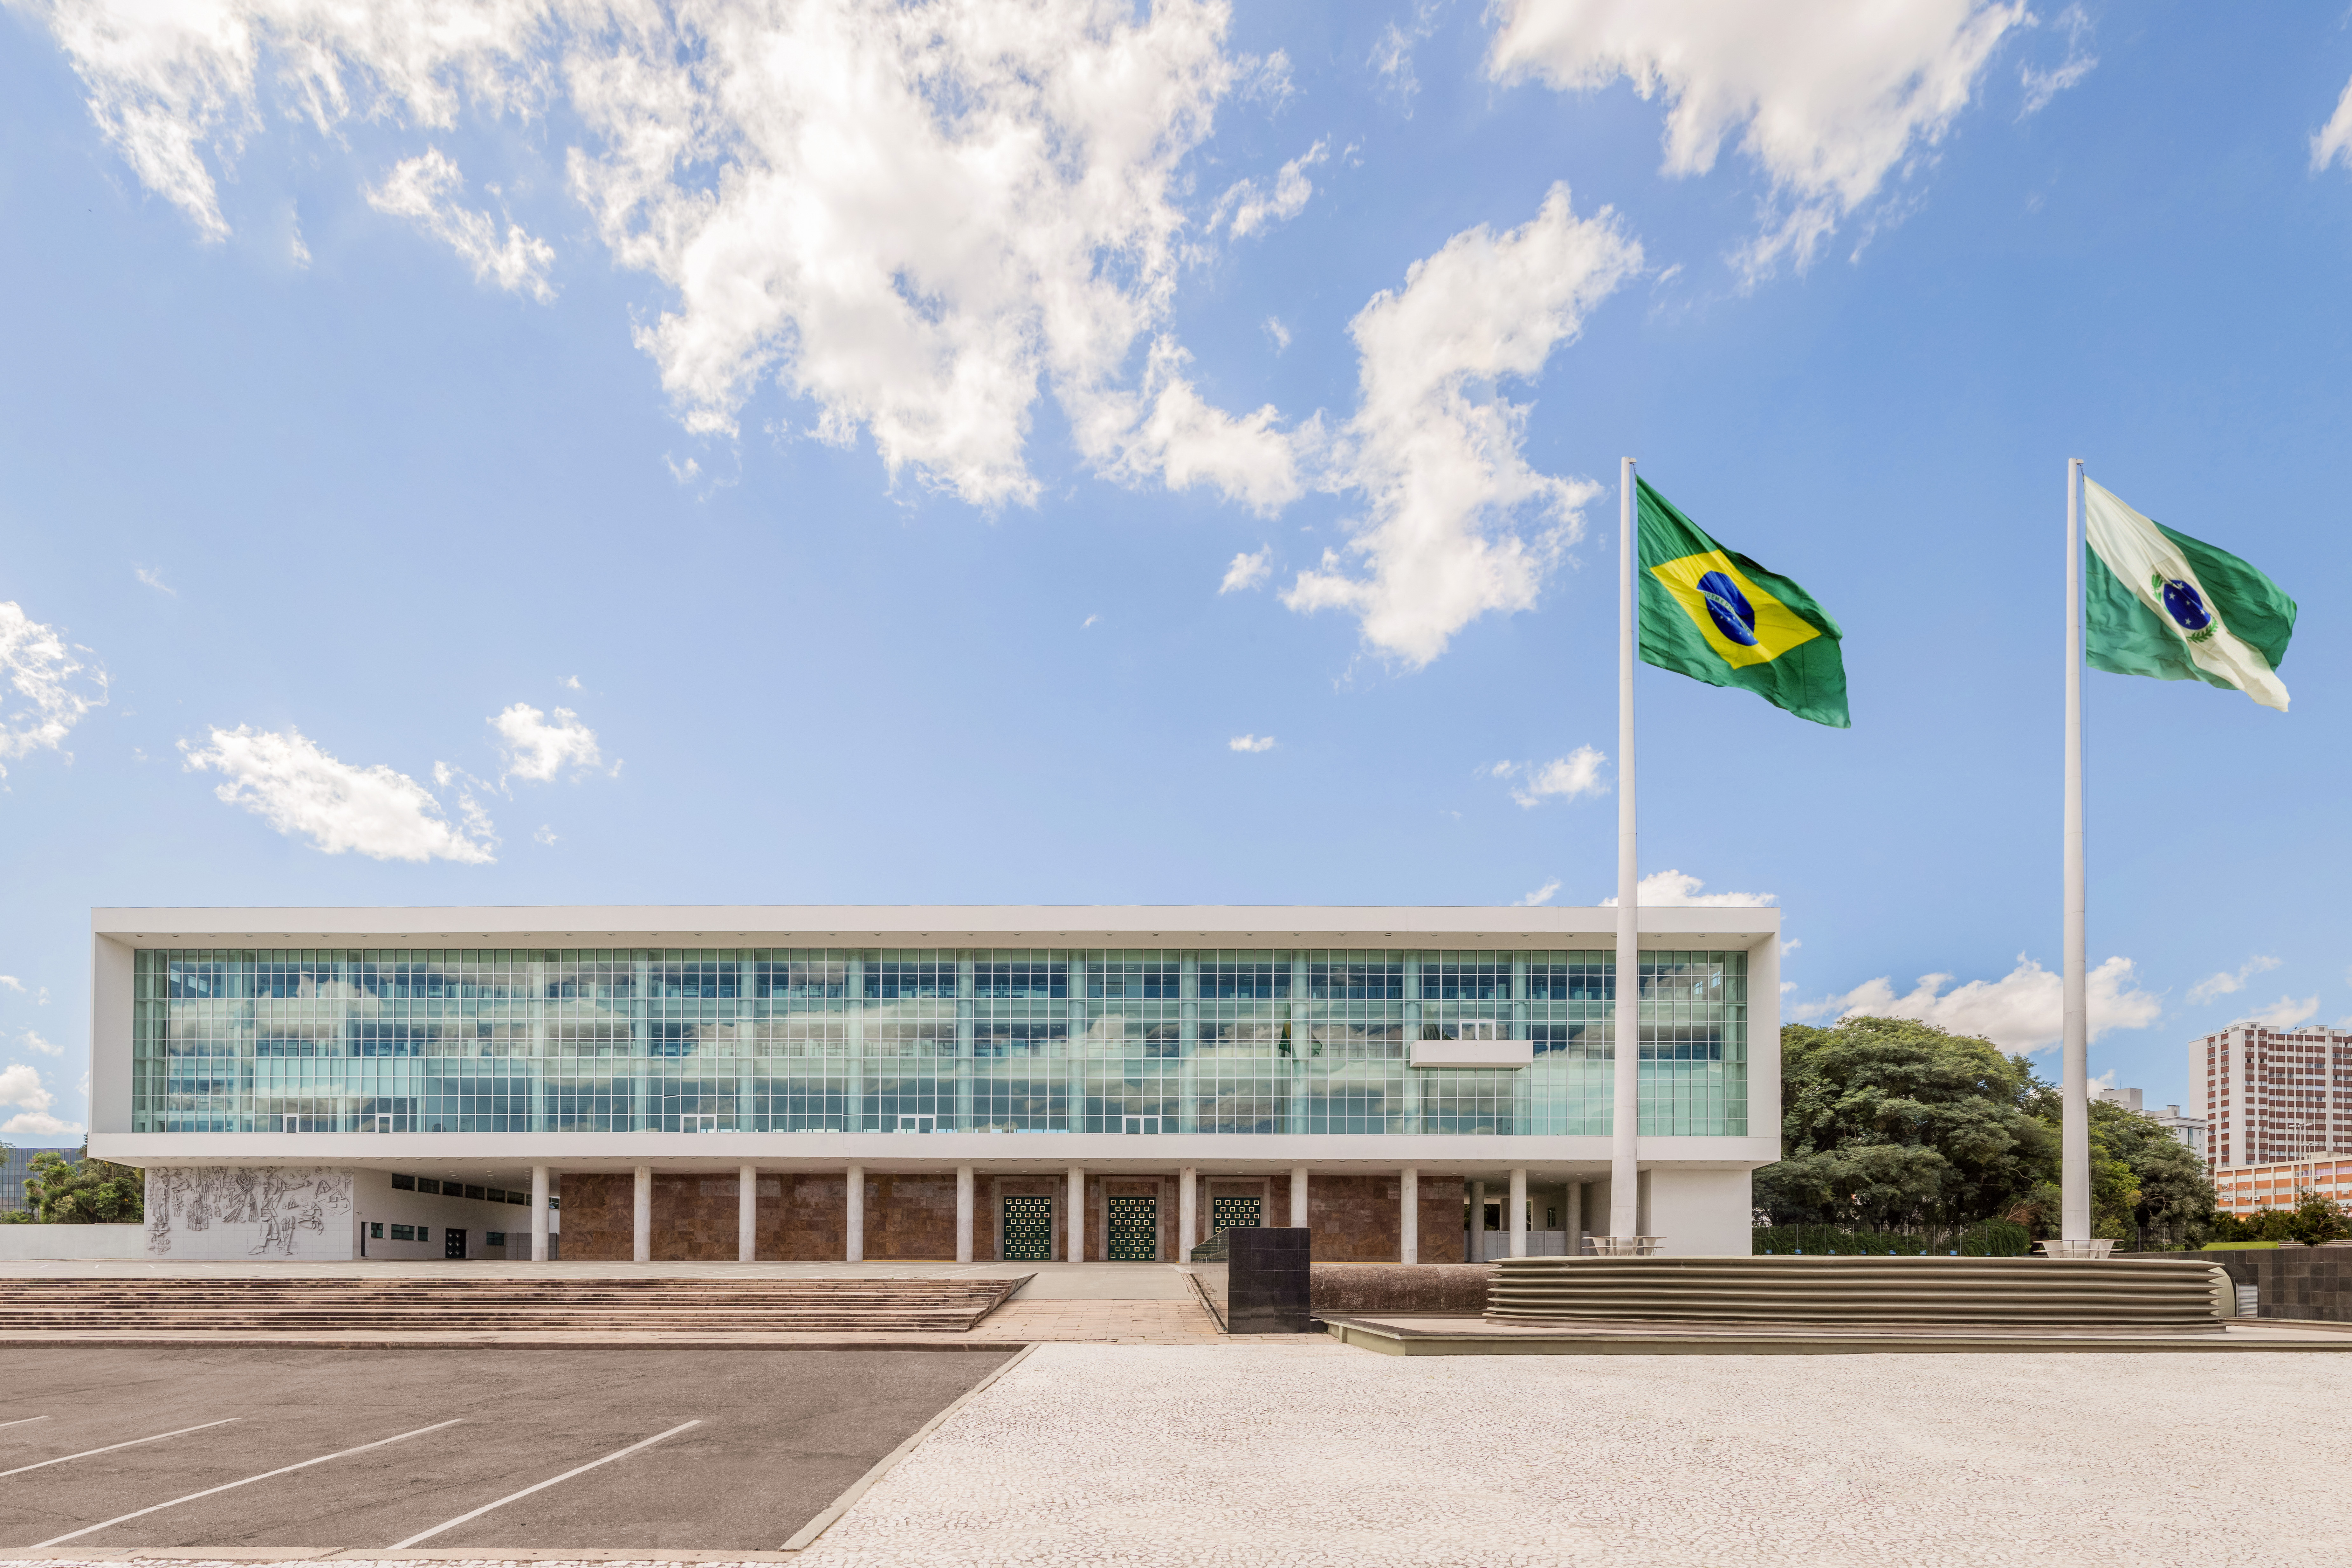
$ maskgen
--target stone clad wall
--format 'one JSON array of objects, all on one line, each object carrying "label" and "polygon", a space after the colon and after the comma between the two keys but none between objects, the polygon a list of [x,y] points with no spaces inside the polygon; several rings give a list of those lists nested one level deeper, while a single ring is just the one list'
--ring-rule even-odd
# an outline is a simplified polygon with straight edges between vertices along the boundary
[{"label": "stone clad wall", "polygon": [[1488,1284],[1495,1264],[1431,1264],[1412,1268],[1370,1264],[1328,1263],[1318,1260],[1311,1267],[1312,1309],[1317,1315],[1424,1314],[1478,1318],[1486,1310]]},{"label": "stone clad wall", "polygon": [[[954,1173],[866,1173],[865,1258],[871,1262],[950,1260],[956,1257]],[[759,1179],[758,1258],[777,1261],[840,1261],[847,1251],[845,1173],[762,1172]],[[1394,1263],[1398,1257],[1399,1184],[1396,1174],[1315,1174],[1309,1179],[1309,1227],[1318,1261]],[[734,1261],[738,1255],[737,1179],[733,1174],[655,1173],[652,1255],[656,1260]],[[633,1251],[634,1175],[625,1172],[566,1173],[562,1177],[562,1256],[567,1260],[628,1260]],[[1054,1257],[1066,1257],[1067,1179],[1055,1174],[993,1176],[982,1173],[975,1182],[971,1256],[982,1262],[1000,1258],[1002,1200],[1009,1194],[1054,1197]],[[1112,1195],[1155,1195],[1162,1261],[1178,1260],[1179,1184],[1171,1177],[1090,1176],[1087,1183],[1087,1255],[1092,1260],[1108,1257],[1108,1198]],[[1459,1260],[1464,1184],[1424,1174],[1420,1184],[1420,1252],[1424,1264]],[[1213,1195],[1258,1195],[1263,1224],[1286,1225],[1290,1187],[1286,1175],[1202,1178],[1200,1223],[1206,1231]]]},{"label": "stone clad wall", "polygon": [[2257,1290],[2257,1316],[2263,1320],[2352,1322],[2352,1246],[2334,1242],[2315,1247],[2296,1247],[2221,1250],[2193,1254],[2140,1254],[2136,1256],[2177,1258],[2186,1255],[2222,1265],[2237,1286],[2252,1285]]},{"label": "stone clad wall", "polygon": [[868,1173],[866,1177],[864,1258],[869,1261],[953,1260],[956,1256],[955,1220],[956,1177],[950,1173],[911,1174]]},{"label": "stone clad wall", "polygon": [[[839,1261],[845,1256],[845,1177],[839,1174],[762,1173],[759,1179],[756,1245],[760,1260]],[[654,1260],[735,1261],[739,1253],[738,1178],[730,1174],[655,1173],[652,1250]],[[567,1260],[629,1260],[633,1256],[634,1175],[626,1171],[562,1173],[562,1257]],[[874,1218],[869,1185],[869,1258]]]}]

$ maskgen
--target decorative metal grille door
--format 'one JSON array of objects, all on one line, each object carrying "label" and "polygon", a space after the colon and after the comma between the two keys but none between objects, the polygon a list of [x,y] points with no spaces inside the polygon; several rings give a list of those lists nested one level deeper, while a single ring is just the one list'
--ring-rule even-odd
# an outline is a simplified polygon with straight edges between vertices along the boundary
[{"label": "decorative metal grille door", "polygon": [[1052,1261],[1054,1199],[1050,1196],[1007,1196],[1003,1201],[1002,1256],[1006,1260]]},{"label": "decorative metal grille door", "polygon": [[1219,1196],[1212,1199],[1212,1233],[1235,1227],[1255,1227],[1261,1225],[1261,1199],[1254,1196]]},{"label": "decorative metal grille door", "polygon": [[1108,1198],[1108,1256],[1111,1260],[1158,1261],[1157,1196],[1112,1196]]}]

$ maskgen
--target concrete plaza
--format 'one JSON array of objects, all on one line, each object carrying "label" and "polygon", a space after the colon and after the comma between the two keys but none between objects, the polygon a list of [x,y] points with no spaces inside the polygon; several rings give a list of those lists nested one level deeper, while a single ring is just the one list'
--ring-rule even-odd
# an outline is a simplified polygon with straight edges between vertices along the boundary
[{"label": "concrete plaza", "polygon": [[2352,1560],[2352,1506],[2339,1482],[2352,1462],[2352,1362],[2339,1356],[2178,1354],[1727,1356],[1391,1359],[1318,1343],[1220,1348],[1044,1346],[961,1409],[801,1557],[808,1568],[1083,1564],[1310,1568],[1466,1568],[1550,1564],[1643,1568],[2000,1564],[2338,1564]]},{"label": "concrete plaza", "polygon": [[[718,1487],[669,1485],[686,1447],[637,1475],[634,1458],[429,1547],[398,1554],[343,1542],[394,1536],[345,1494],[297,1506],[277,1481],[207,1503],[172,1528],[109,1532],[110,1552],[0,1542],[0,1559],[367,1562],[429,1556],[473,1561],[794,1561],[814,1568],[1230,1564],[1237,1568],[1477,1568],[1517,1564],[1640,1568],[2137,1564],[2192,1559],[2209,1568],[2291,1568],[2352,1562],[2352,1503],[2339,1485],[2352,1460],[2352,1358],[2303,1354],[1769,1355],[1394,1358],[1313,1342],[1039,1345],[964,1401],[798,1552],[778,1552],[775,1539],[837,1483],[995,1359],[964,1354],[868,1431],[833,1366],[855,1375],[865,1356],[830,1358],[820,1441],[748,1426],[702,1440],[733,1472]],[[396,1466],[399,1519],[430,1522],[551,1468],[544,1417],[508,1395],[488,1402],[530,1420],[531,1459],[457,1483]],[[656,1379],[658,1410],[633,1387],[623,1403],[647,1432],[719,1393],[709,1364],[679,1361]],[[620,1442],[606,1416],[583,1452]],[[518,1363],[553,1368],[548,1352],[518,1352]]]}]

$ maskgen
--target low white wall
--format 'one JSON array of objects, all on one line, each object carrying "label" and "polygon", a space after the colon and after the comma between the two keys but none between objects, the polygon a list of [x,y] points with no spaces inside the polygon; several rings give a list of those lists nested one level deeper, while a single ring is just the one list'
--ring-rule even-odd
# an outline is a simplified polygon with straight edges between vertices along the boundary
[{"label": "low white wall", "polygon": [[0,1225],[0,1261],[140,1259],[145,1258],[145,1228],[138,1223],[69,1225],[13,1224]]},{"label": "low white wall", "polygon": [[1661,1254],[1680,1256],[1748,1256],[1752,1250],[1751,1173],[1745,1171],[1693,1170],[1658,1167],[1642,1173],[1648,1194],[1650,1233],[1662,1237]]}]

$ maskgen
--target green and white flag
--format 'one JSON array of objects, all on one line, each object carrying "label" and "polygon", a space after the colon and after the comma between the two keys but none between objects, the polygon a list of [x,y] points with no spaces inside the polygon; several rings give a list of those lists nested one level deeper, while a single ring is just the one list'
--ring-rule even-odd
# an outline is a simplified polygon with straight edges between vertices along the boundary
[{"label": "green and white flag", "polygon": [[2234,555],[2162,526],[2137,511],[2107,489],[2085,479],[2085,539],[2092,557],[2086,567],[2085,652],[2090,666],[2111,672],[2168,679],[2194,679],[2244,692],[2262,705],[2286,711],[2289,693],[2275,673],[2292,636],[2298,606],[2269,577]]}]

